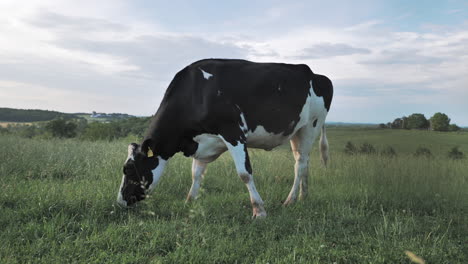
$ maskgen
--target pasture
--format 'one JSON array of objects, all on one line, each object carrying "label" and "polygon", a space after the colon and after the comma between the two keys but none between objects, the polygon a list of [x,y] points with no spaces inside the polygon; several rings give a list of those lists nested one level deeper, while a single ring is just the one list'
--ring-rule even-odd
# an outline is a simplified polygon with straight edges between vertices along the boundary
[{"label": "pasture", "polygon": [[[178,155],[171,160],[159,185],[151,197],[132,209],[122,209],[116,206],[115,200],[129,141],[102,142],[86,142],[75,140],[49,140],[25,139],[12,136],[0,136],[0,263],[315,263],[411,263],[403,251],[408,250],[423,258],[428,263],[468,263],[468,159],[454,160],[447,158],[447,152],[455,146],[468,155],[468,133],[442,133],[425,131],[384,130],[356,128],[328,128],[331,162],[327,170],[321,166],[316,143],[312,152],[310,164],[309,197],[288,208],[281,205],[292,186],[294,161],[287,145],[270,152],[250,149],[254,178],[258,189],[264,200],[268,216],[263,220],[251,220],[251,208],[247,190],[237,175],[231,158],[227,152],[208,167],[198,200],[190,204],[183,203],[191,184],[191,159]],[[397,151],[396,158],[379,155],[345,155],[343,149],[348,140],[357,145],[366,142],[373,144],[378,150],[390,145]],[[420,145],[432,150],[434,158],[414,157],[413,153]]]},{"label": "pasture", "polygon": [[22,125],[30,125],[34,123],[30,122],[12,122],[0,121],[0,127],[1,127],[5,128],[9,126]]}]

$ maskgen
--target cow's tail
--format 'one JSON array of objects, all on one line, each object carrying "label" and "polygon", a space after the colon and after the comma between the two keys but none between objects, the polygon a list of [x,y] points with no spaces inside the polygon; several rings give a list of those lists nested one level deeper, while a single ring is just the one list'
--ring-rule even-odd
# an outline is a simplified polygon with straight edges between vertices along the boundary
[{"label": "cow's tail", "polygon": [[325,124],[323,124],[321,133],[320,142],[320,155],[323,165],[326,166],[329,159],[329,154],[328,152],[329,148],[328,141],[326,135],[326,133]]}]

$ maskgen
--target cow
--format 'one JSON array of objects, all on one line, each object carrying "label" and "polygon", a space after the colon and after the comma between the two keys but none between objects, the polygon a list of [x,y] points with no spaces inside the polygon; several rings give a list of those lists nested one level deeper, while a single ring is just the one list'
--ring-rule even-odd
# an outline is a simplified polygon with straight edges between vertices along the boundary
[{"label": "cow", "polygon": [[205,59],[193,63],[178,72],[169,85],[156,113],[152,118],[147,134],[141,144],[131,143],[128,147],[128,155],[123,168],[123,175],[117,198],[118,203],[123,206],[130,206],[143,199],[155,188],[169,160],[174,154],[181,152],[188,157],[192,157],[192,184],[186,201],[194,200],[197,196],[201,180],[208,163],[212,162],[227,150],[231,154],[239,177],[248,189],[253,210],[253,218],[261,218],[266,216],[264,203],[255,186],[248,152],[248,148],[256,148],[270,150],[290,140],[291,147],[295,160],[294,183],[284,205],[288,205],[306,196],[307,192],[309,153],[313,143],[321,131],[320,148],[322,162],[326,164],[328,157],[328,145],[324,123],[330,108],[333,94],[332,82],[325,76],[313,73],[308,66],[303,64],[267,63],[257,63],[244,60],[224,59]]}]

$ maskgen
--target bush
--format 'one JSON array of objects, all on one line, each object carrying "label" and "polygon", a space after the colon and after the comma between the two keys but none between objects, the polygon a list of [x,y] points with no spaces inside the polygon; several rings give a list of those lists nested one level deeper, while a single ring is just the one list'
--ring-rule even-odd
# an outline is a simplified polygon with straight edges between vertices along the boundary
[{"label": "bush", "polygon": [[381,155],[390,157],[394,157],[397,156],[396,152],[393,147],[389,146],[388,146],[381,151]]},{"label": "bush", "polygon": [[57,119],[47,123],[45,127],[48,132],[52,134],[52,136],[62,138],[70,138],[75,137],[77,133],[76,134],[77,125],[71,121],[67,121],[63,119]]},{"label": "bush", "polygon": [[353,155],[357,153],[357,149],[352,142],[348,141],[345,146],[344,151],[345,153],[349,155]]},{"label": "bush", "polygon": [[21,130],[20,129],[18,134],[23,137],[28,138],[32,138],[38,135],[39,133],[39,131],[36,126],[32,125],[26,125]]},{"label": "bush", "polygon": [[0,127],[0,135],[5,135],[10,133],[9,129],[5,128],[1,126]]},{"label": "bush", "polygon": [[113,123],[107,123],[93,122],[88,125],[85,129],[83,133],[80,138],[81,139],[94,141],[95,140],[108,140],[108,141],[116,139],[120,137],[121,136],[119,132],[120,132]]},{"label": "bush", "polygon": [[458,147],[453,147],[448,153],[448,157],[451,159],[457,160],[458,159],[463,159],[464,157],[464,153],[459,150]]},{"label": "bush", "polygon": [[375,154],[376,152],[376,151],[373,145],[368,143],[363,143],[360,147],[359,152],[362,154]]},{"label": "bush", "polygon": [[415,157],[424,157],[429,158],[433,157],[432,153],[431,152],[428,148],[424,147],[419,147],[414,154]]}]

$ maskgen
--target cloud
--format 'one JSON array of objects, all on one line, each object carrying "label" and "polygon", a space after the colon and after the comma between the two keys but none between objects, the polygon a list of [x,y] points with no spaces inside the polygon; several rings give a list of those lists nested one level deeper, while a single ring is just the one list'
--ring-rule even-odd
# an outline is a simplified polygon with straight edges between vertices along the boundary
[{"label": "cloud", "polygon": [[40,9],[33,12],[25,19],[16,19],[16,23],[5,25],[6,29],[14,34],[3,35],[3,39],[10,40],[0,45],[0,105],[14,107],[34,107],[72,112],[79,111],[125,112],[138,115],[154,113],[170,81],[177,71],[196,60],[209,57],[220,57],[243,58],[248,52],[248,48],[238,46],[230,42],[182,33],[166,33],[153,30],[144,31],[134,30],[133,24],[125,25],[108,19],[65,15]]},{"label": "cloud", "polygon": [[340,43],[333,44],[331,43],[319,43],[321,44],[316,44],[307,48],[303,49],[299,55],[295,56],[295,58],[300,59],[314,59],[341,56],[357,54],[368,54],[372,52],[368,49],[364,48],[357,48],[346,44]]},{"label": "cloud", "polygon": [[[330,116],[331,121],[348,121],[379,122],[379,115],[392,117],[401,111],[418,111],[432,107],[452,109],[455,122],[468,124],[466,116],[455,113],[468,111],[463,101],[468,95],[466,71],[468,73],[468,23],[453,26],[438,23],[407,25],[398,28],[399,14],[413,14],[413,10],[384,15],[375,12],[388,7],[369,0],[337,7],[335,3],[301,2],[293,5],[277,2],[272,9],[267,2],[258,1],[247,6],[243,1],[221,7],[232,12],[227,16],[209,13],[217,9],[211,6],[207,9],[195,4],[187,4],[181,9],[173,5],[161,3],[136,6],[133,2],[113,0],[94,1],[90,0],[64,2],[53,0],[32,0],[27,6],[12,0],[0,2],[0,95],[0,105],[9,105],[14,102],[50,109],[73,111],[100,111],[126,112],[139,115],[154,113],[168,84],[176,72],[195,60],[214,57],[243,58],[258,61],[270,61],[308,64],[313,71],[329,76],[335,84],[335,97]],[[170,15],[161,13],[163,8],[170,6],[171,11],[179,11],[177,19]],[[418,16],[411,16],[411,20],[417,20]]]},{"label": "cloud", "polygon": [[64,49],[75,51],[82,51],[107,55],[120,58],[128,65],[132,65],[134,69],[128,71],[128,73],[146,78],[167,79],[169,75],[173,74],[187,64],[200,59],[212,57],[231,58],[243,58],[247,55],[247,50],[229,43],[220,43],[201,38],[188,35],[182,35],[155,34],[151,35],[144,35],[128,40],[109,40],[97,41],[80,38],[78,39],[67,37],[59,38],[54,44]]},{"label": "cloud", "polygon": [[117,31],[128,30],[129,28],[121,23],[117,23],[109,21],[105,19],[96,18],[88,17],[72,16],[68,16],[57,13],[45,10],[36,15],[25,20],[28,23],[34,26],[50,30],[61,30],[61,29],[69,31],[73,30],[86,31]]},{"label": "cloud", "polygon": [[376,57],[364,60],[359,63],[375,65],[380,64],[424,64],[439,64],[443,62],[444,58],[429,56],[421,55],[418,50],[413,49],[409,48],[410,49],[398,50],[384,50],[379,53]]}]

